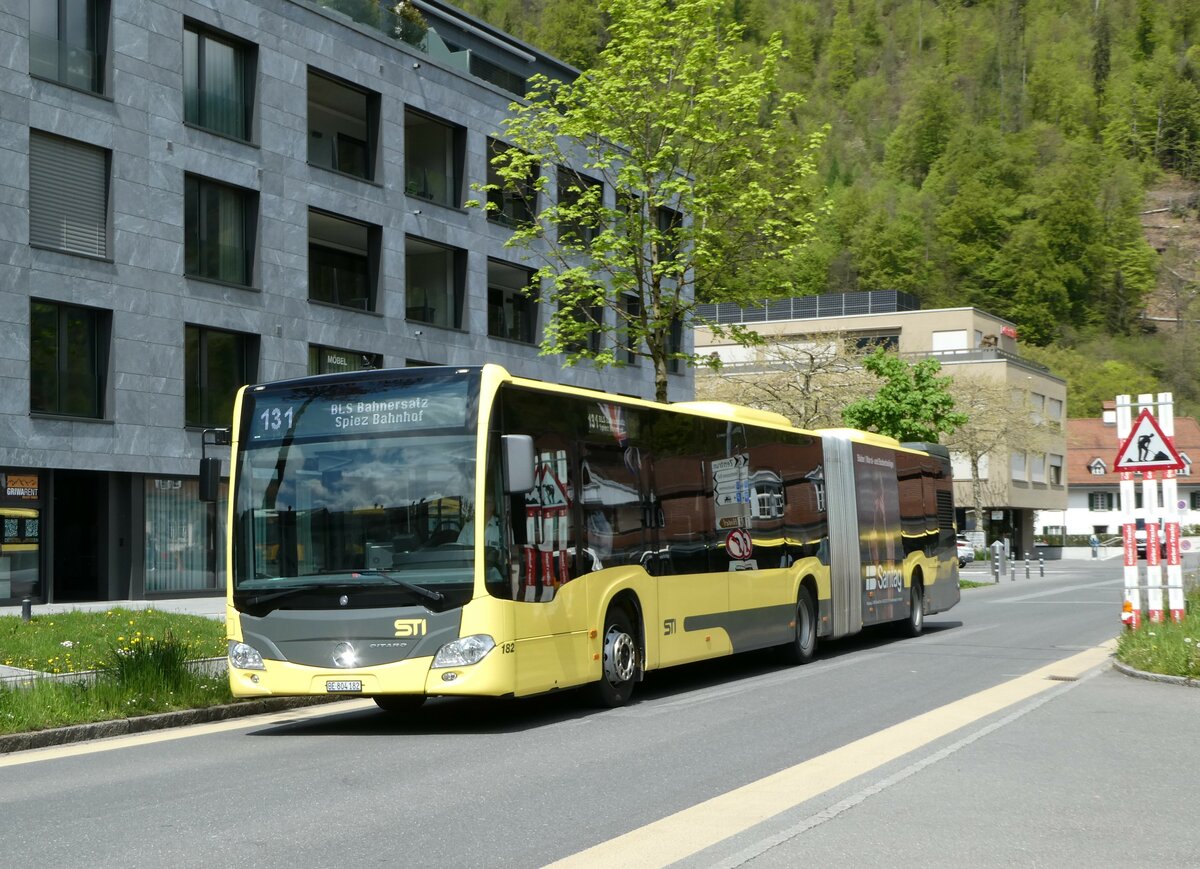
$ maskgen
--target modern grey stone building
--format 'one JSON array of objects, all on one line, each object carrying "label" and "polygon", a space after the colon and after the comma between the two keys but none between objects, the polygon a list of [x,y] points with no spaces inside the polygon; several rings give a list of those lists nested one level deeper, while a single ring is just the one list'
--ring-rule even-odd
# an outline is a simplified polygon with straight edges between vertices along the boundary
[{"label": "modern grey stone building", "polygon": [[[503,243],[528,202],[504,199],[494,215],[463,207],[473,183],[484,182],[502,119],[532,73],[569,77],[572,69],[441,2],[417,0],[429,29],[402,21],[373,0],[17,0],[0,10],[0,404],[0,602],[121,599],[223,592],[218,515],[195,498],[202,429],[228,423],[233,390],[242,383],[364,367],[499,362],[515,373],[643,396],[654,395],[649,367],[563,369],[559,358],[537,355],[544,310],[520,294],[530,271]],[[690,394],[690,374],[684,369],[673,393]]]}]

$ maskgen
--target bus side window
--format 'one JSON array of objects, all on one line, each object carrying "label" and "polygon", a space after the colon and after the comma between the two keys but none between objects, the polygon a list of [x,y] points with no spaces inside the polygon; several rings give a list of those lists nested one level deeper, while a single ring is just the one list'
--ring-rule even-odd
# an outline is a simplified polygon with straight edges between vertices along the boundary
[{"label": "bus side window", "polygon": [[[536,461],[534,487],[524,498],[524,540],[520,545],[517,599],[529,602],[547,602],[553,599],[557,589],[572,579],[575,574],[576,537],[573,520],[574,488],[571,473],[571,463],[566,441],[554,434],[535,439]],[[512,523],[518,527],[522,522],[522,514],[514,514]]]},{"label": "bus side window", "polygon": [[642,494],[642,454],[640,448],[586,444],[583,454],[580,493],[587,536],[586,547],[600,567],[641,562],[643,554],[647,551],[646,539],[648,532],[644,525],[645,504]]}]

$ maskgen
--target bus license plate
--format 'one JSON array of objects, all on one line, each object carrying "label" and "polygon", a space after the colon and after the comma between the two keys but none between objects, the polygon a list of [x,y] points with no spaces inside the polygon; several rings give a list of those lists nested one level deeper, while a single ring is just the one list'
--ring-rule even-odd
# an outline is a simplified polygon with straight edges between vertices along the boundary
[{"label": "bus license plate", "polygon": [[353,693],[362,691],[362,682],[358,680],[346,680],[344,681],[326,681],[326,687],[328,693]]}]

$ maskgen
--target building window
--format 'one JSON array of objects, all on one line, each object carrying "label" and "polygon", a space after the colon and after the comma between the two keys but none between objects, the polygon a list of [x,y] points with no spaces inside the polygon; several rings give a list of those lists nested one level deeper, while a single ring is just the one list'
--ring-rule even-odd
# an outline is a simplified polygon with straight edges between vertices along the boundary
[{"label": "building window", "polygon": [[1047,418],[1055,422],[1061,422],[1063,415],[1063,408],[1064,404],[1062,400],[1050,397],[1048,397],[1046,401]]},{"label": "building window", "polygon": [[145,553],[145,590],[147,594],[156,594],[218,590],[224,587],[224,543],[223,536],[227,483],[221,482],[218,501],[211,504],[199,501],[199,485],[195,479],[175,479],[147,477],[144,481]]},{"label": "building window", "polygon": [[43,588],[41,572],[41,510],[40,481],[38,471],[0,468],[0,554],[0,600],[18,601],[27,598],[34,600],[43,599]]},{"label": "building window", "polygon": [[581,248],[588,247],[598,234],[602,218],[603,194],[603,183],[563,166],[558,166],[557,204],[560,209],[568,209],[574,213],[570,218],[560,218],[557,222],[558,242],[568,247]]},{"label": "building window", "polygon": [[490,336],[531,344],[535,342],[536,299],[525,292],[533,280],[533,273],[529,270],[489,260],[488,267],[488,332]]},{"label": "building window", "polygon": [[29,3],[30,19],[30,74],[94,93],[104,93],[104,73],[108,34],[109,4],[106,0],[33,0]]},{"label": "building window", "polygon": [[[677,316],[671,322],[667,338],[666,353],[671,354],[683,354],[683,328],[682,319]],[[678,374],[683,370],[684,361],[676,356],[672,355],[668,357],[667,366],[669,373]]]},{"label": "building window", "polygon": [[367,311],[373,310],[378,271],[378,254],[381,234],[379,228],[333,216],[327,213],[309,209],[309,298],[315,301]]},{"label": "building window", "polygon": [[494,139],[488,138],[488,155],[489,159],[487,172],[488,196],[489,207],[487,211],[488,220],[505,226],[514,227],[527,225],[533,222],[536,214],[537,195],[535,181],[539,170],[533,166],[525,179],[516,190],[506,189],[505,184],[492,161],[509,150],[505,144]]},{"label": "building window", "polygon": [[1025,451],[1019,451],[1013,450],[1010,455],[1010,468],[1013,481],[1026,481],[1027,477],[1027,457]]},{"label": "building window", "polygon": [[1102,476],[1107,473],[1106,465],[1103,460],[1096,458],[1088,466],[1091,475]]},{"label": "building window", "polygon": [[[564,340],[564,349],[569,353],[583,353],[598,354],[601,348],[605,308],[599,305],[592,306],[578,305],[573,307],[565,307],[559,317],[559,322],[572,321],[580,324],[581,333],[576,338]],[[567,329],[575,329],[573,325]]]},{"label": "building window", "polygon": [[308,160],[311,164],[366,180],[374,179],[378,136],[379,94],[364,90],[310,69],[308,75]]},{"label": "building window", "polygon": [[91,418],[103,418],[104,373],[107,369],[108,313],[93,309],[34,300],[31,305],[30,350],[30,408],[32,412]]},{"label": "building window", "polygon": [[1035,424],[1039,424],[1043,422],[1045,418],[1045,395],[1034,392],[1029,394],[1031,421]]},{"label": "building window", "polygon": [[1043,454],[1034,454],[1029,457],[1030,475],[1031,481],[1035,483],[1046,483],[1046,456]]},{"label": "building window", "polygon": [[683,215],[678,211],[660,205],[656,211],[657,230],[659,234],[657,262],[672,262],[678,259],[681,251],[680,238],[683,226]]},{"label": "building window", "polygon": [[1190,509],[1193,511],[1200,511],[1200,491],[1192,491],[1190,494]]},{"label": "building window", "polygon": [[1049,483],[1055,486],[1062,485],[1062,470],[1064,462],[1064,457],[1060,455],[1049,454]]},{"label": "building window", "polygon": [[109,152],[86,144],[31,130],[29,144],[29,229],[30,245],[101,258],[108,258],[108,228]]},{"label": "building window", "polygon": [[1186,452],[1180,451],[1179,455],[1184,465],[1182,469],[1177,470],[1176,474],[1178,477],[1191,476],[1191,471],[1192,463],[1189,456]]},{"label": "building window", "polygon": [[417,111],[407,110],[405,114],[405,145],[406,193],[446,206],[457,207],[461,205],[460,187],[465,148],[465,129],[444,123]]},{"label": "building window", "polygon": [[187,325],[185,329],[185,424],[190,427],[206,427],[229,426],[232,420],[232,410],[237,389],[252,380],[256,366],[254,358],[252,338],[243,334]]},{"label": "building window", "polygon": [[365,353],[315,345],[309,345],[308,371],[309,375],[350,372],[362,370],[377,370],[382,368],[382,356],[378,354]]},{"label": "building window", "polygon": [[245,141],[251,139],[251,118],[256,61],[254,47],[246,43],[205,29],[188,21],[184,31],[184,105],[186,122],[216,133]]},{"label": "building window", "polygon": [[409,321],[456,329],[462,328],[462,314],[465,279],[466,251],[431,243],[409,237],[406,241],[405,253],[406,265],[406,284],[405,293],[406,317]]},{"label": "building window", "polygon": [[638,351],[631,337],[629,324],[639,322],[641,309],[639,297],[627,295],[622,299],[618,316],[618,325],[616,336],[618,362],[627,365],[637,365],[640,357]]},{"label": "building window", "polygon": [[1089,510],[1093,512],[1104,512],[1114,510],[1114,498],[1113,493],[1107,492],[1092,492],[1088,494],[1089,500]]},{"label": "building window", "polygon": [[519,97],[524,97],[527,89],[527,80],[519,74],[503,68],[471,51],[469,59],[471,74],[500,87]]},{"label": "building window", "polygon": [[189,276],[244,286],[251,286],[257,203],[257,195],[250,191],[187,174],[185,181],[185,273]]}]

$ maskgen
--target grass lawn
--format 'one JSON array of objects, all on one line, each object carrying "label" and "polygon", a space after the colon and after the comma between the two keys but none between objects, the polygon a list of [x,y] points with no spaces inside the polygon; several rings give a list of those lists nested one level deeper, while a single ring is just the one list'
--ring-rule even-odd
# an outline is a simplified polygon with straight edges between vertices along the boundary
[{"label": "grass lawn", "polygon": [[1193,588],[1188,593],[1185,619],[1179,623],[1168,621],[1156,624],[1143,620],[1138,630],[1125,630],[1118,637],[1116,657],[1126,665],[1146,672],[1200,679],[1200,588]]},{"label": "grass lawn", "polygon": [[73,612],[39,616],[26,623],[18,617],[0,617],[0,662],[7,666],[56,674],[97,671],[94,680],[46,680],[27,687],[0,687],[0,733],[14,733],[228,703],[233,701],[225,674],[214,676],[196,672],[185,664],[190,660],[223,656],[226,652],[224,624],[201,616],[116,608],[103,612]]}]

